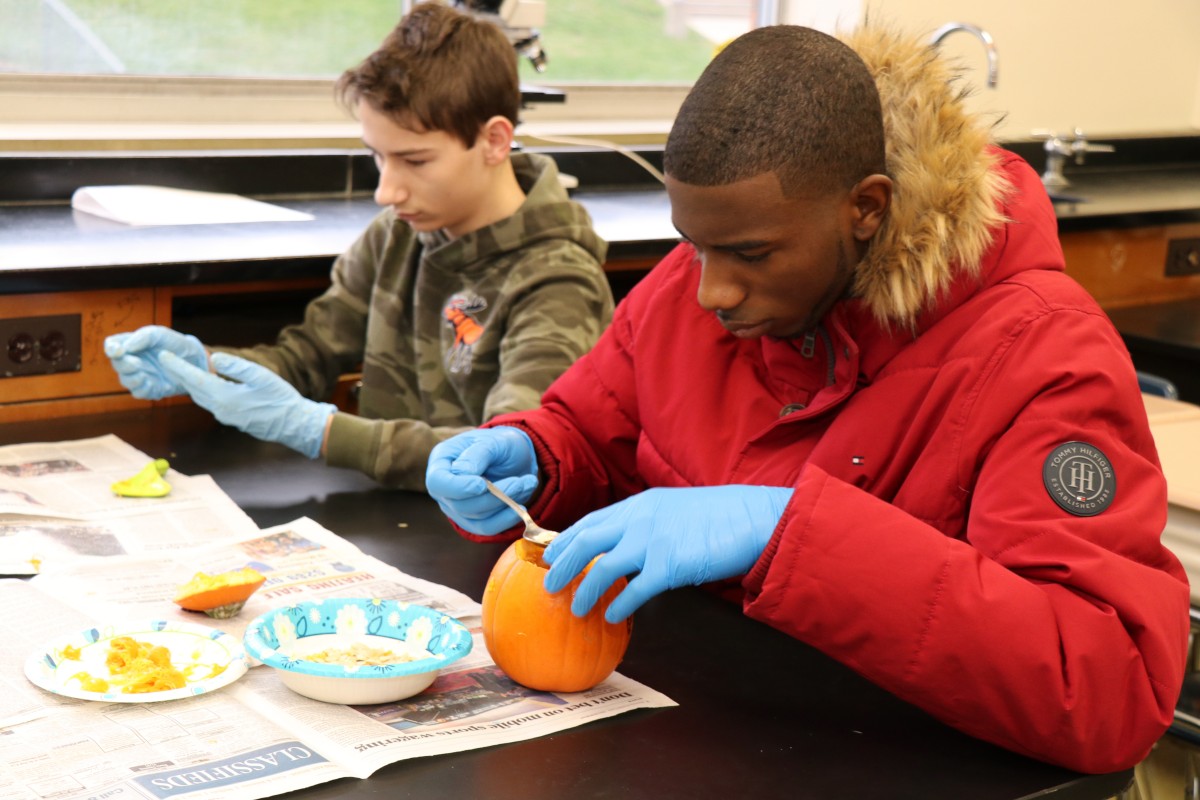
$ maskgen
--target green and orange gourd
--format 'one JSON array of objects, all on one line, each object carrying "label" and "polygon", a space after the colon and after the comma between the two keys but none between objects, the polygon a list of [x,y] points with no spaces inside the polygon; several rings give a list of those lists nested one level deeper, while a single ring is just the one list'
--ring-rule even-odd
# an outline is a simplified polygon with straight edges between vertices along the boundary
[{"label": "green and orange gourd", "polygon": [[174,602],[184,609],[204,613],[212,618],[225,619],[235,616],[249,598],[265,581],[265,576],[253,568],[246,567],[214,575],[201,572],[196,573],[188,582],[177,589]]}]

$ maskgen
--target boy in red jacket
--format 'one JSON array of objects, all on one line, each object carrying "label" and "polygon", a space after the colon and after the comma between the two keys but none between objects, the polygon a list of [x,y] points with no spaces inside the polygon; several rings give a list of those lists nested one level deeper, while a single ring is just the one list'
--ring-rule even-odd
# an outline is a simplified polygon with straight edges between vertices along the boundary
[{"label": "boy in red jacket", "polygon": [[468,536],[513,536],[514,515],[484,491],[483,475],[524,503],[542,525],[564,531],[546,550],[548,591],[559,591],[595,556],[603,554],[575,593],[572,609],[582,615],[618,576],[634,576],[605,612],[615,622],[667,588],[738,578],[746,613],[806,642],[958,729],[1022,753],[1083,771],[1110,772],[1137,763],[1168,726],[1182,681],[1190,595],[1181,565],[1158,541],[1167,515],[1165,485],[1128,355],[1104,312],[1065,274],[1055,215],[1035,172],[1021,159],[991,146],[985,130],[964,112],[949,71],[926,45],[879,30],[860,30],[844,42],[805,28],[775,26],[748,33],[724,49],[695,84],[671,131],[664,158],[674,223],[685,240],[625,299],[598,345],[550,387],[539,410],[506,416],[434,448],[426,477],[430,492]]}]

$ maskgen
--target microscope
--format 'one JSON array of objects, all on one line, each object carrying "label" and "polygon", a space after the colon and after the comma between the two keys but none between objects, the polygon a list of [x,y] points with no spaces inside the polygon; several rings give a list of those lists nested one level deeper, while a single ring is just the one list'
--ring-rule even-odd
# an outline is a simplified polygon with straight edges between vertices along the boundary
[{"label": "microscope", "polygon": [[506,34],[519,55],[527,57],[535,70],[540,73],[545,70],[548,58],[541,44],[539,27],[544,25],[546,10],[544,0],[454,0],[454,5],[478,17],[490,19]]},{"label": "microscope", "polygon": [[[539,27],[545,23],[546,9],[544,0],[452,0],[452,5],[477,17],[489,20],[498,26],[506,35],[518,54],[527,57],[535,70],[540,73],[545,70],[549,58],[541,44]],[[521,84],[522,106],[527,107],[532,103],[564,103],[566,98],[565,92],[559,89]]]}]

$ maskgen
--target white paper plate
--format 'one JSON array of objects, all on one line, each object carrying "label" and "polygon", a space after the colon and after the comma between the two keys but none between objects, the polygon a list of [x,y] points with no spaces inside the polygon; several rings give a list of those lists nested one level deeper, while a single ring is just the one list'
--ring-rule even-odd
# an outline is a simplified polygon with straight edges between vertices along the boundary
[{"label": "white paper plate", "polygon": [[[74,698],[107,702],[136,703],[163,701],[189,697],[213,691],[231,683],[246,673],[248,667],[244,649],[236,638],[220,630],[191,623],[160,620],[123,622],[90,629],[56,639],[29,656],[25,664],[25,676],[37,686],[53,693]],[[112,638],[125,635],[141,642],[168,647],[171,653],[172,664],[187,676],[187,685],[181,688],[154,692],[124,693],[116,686],[105,692],[84,690],[78,676],[82,673],[106,680],[111,677],[106,663]]]}]

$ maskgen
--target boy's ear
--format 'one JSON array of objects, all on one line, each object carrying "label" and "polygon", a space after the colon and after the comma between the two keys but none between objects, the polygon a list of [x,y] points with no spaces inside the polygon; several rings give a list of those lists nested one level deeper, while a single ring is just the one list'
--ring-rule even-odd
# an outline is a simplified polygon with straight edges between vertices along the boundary
[{"label": "boy's ear", "polygon": [[853,207],[853,235],[859,242],[869,240],[877,231],[885,218],[890,204],[892,192],[892,180],[886,176],[879,174],[873,174],[860,181],[851,191],[851,200]]},{"label": "boy's ear", "polygon": [[504,162],[509,158],[514,137],[514,128],[510,120],[500,115],[492,116],[482,127],[478,141],[484,149],[485,163],[491,167]]}]

